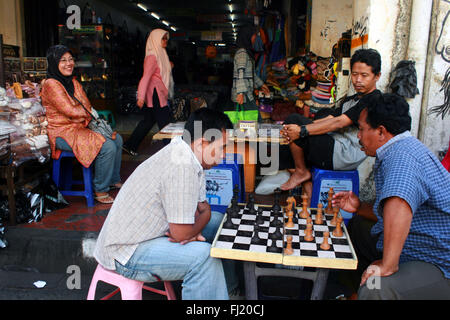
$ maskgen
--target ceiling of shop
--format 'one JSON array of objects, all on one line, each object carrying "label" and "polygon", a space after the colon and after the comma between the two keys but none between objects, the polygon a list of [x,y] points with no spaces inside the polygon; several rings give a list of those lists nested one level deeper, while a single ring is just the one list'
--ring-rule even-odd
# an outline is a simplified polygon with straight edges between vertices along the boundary
[{"label": "ceiling of shop", "polygon": [[[234,43],[231,15],[232,13],[236,32],[239,26],[249,21],[251,17],[245,13],[245,8],[246,0],[182,0],[106,0],[107,4],[116,8],[151,28],[169,28],[160,21],[165,20],[172,26],[176,28],[175,32],[177,36],[190,41],[200,41],[202,31],[213,31],[222,32],[222,42],[229,43]],[[160,16],[160,20],[156,19],[149,14],[153,11]],[[148,11],[147,12],[136,6],[139,3],[146,7]],[[230,14],[229,3],[233,10]]]}]

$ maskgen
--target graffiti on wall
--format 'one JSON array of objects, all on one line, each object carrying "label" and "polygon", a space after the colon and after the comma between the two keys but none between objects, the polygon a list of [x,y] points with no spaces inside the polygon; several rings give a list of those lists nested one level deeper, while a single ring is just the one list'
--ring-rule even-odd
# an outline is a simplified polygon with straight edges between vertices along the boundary
[{"label": "graffiti on wall", "polygon": [[[440,115],[443,121],[446,114],[450,114],[450,65],[446,72],[443,80],[441,86],[440,92],[444,92],[444,103],[441,105],[435,106],[431,108],[429,114],[436,114],[436,117]],[[441,24],[438,38],[436,42],[435,50],[436,54],[440,55],[443,60],[447,63],[450,63],[450,44],[446,43],[447,39],[443,37],[444,30],[448,30],[448,19],[450,12],[450,10],[448,10]],[[442,1],[450,4],[450,0],[442,0]]]},{"label": "graffiti on wall", "polygon": [[368,22],[369,20],[367,16],[363,16],[354,22],[352,29],[352,43],[351,45],[352,49],[356,47],[360,47],[364,48],[367,43],[368,43]]},{"label": "graffiti on wall", "polygon": [[335,29],[335,27],[333,24],[337,22],[336,20],[326,20],[324,28],[321,30],[320,35],[325,40],[327,39],[330,32],[331,31]]}]

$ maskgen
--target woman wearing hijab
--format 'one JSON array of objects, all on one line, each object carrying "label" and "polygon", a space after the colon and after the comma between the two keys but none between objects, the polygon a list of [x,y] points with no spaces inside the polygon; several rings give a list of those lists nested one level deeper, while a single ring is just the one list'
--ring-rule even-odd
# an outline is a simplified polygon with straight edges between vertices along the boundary
[{"label": "woman wearing hijab", "polygon": [[133,156],[137,156],[137,150],[140,144],[156,122],[160,130],[173,120],[170,108],[167,107],[168,103],[168,99],[173,97],[173,89],[174,85],[172,75],[172,67],[166,49],[169,37],[169,33],[162,29],[154,29],[150,34],[147,40],[146,49],[146,56],[144,62],[144,71],[138,87],[137,102],[138,107],[141,108],[145,105],[148,106],[144,110],[144,119],[140,121],[128,140],[124,144],[124,150]]},{"label": "woman wearing hijab", "polygon": [[255,88],[261,88],[266,95],[271,94],[268,88],[264,83],[255,73],[255,64],[253,52],[253,45],[255,41],[257,31],[255,27],[251,26],[246,26],[241,28],[238,34],[236,42],[238,49],[235,54],[234,60],[233,83],[231,97],[232,101],[241,105],[242,105],[244,110],[258,110],[258,106],[256,105],[253,93]]},{"label": "woman wearing hijab", "polygon": [[83,107],[92,112],[91,105],[81,85],[72,75],[75,64],[72,53],[66,46],[57,45],[50,48],[47,52],[48,67],[47,72],[47,78],[43,85],[41,93],[42,104],[46,109],[46,113],[48,120],[48,135],[53,159],[58,159],[63,151],[71,151],[82,165],[87,168],[94,162],[94,176],[93,183],[96,200],[102,203],[111,203],[115,200],[108,193],[109,189],[122,187],[120,176],[122,145],[122,137],[116,133],[114,140],[105,138],[100,134],[93,131],[87,127],[92,117]]}]

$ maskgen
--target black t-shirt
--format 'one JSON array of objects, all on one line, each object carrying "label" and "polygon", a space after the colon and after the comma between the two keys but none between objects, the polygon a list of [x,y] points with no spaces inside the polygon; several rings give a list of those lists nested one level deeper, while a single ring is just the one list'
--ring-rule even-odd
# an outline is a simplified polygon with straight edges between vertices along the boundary
[{"label": "black t-shirt", "polygon": [[[355,126],[358,126],[358,122],[360,114],[365,107],[366,107],[364,103],[362,103],[358,102],[357,104],[352,107],[344,113],[347,117],[348,116]],[[349,97],[344,98],[344,99],[340,105],[335,111],[335,116],[338,116],[342,114],[343,107],[341,106],[345,103],[352,100],[361,100],[362,97],[359,97],[356,94]],[[363,97],[369,96],[375,94],[381,94],[380,90],[377,89],[364,96]]]}]

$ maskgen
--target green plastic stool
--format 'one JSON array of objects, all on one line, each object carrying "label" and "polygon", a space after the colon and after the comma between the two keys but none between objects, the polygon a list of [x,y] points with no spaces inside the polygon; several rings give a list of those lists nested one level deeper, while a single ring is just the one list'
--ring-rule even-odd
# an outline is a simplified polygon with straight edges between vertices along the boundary
[{"label": "green plastic stool", "polygon": [[109,122],[109,123],[113,129],[115,128],[116,124],[114,116],[112,112],[113,111],[107,110],[97,110],[97,112],[99,115],[99,117],[104,119]]}]

